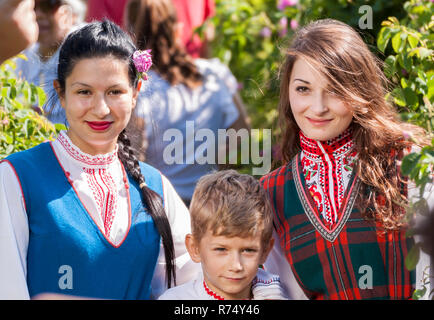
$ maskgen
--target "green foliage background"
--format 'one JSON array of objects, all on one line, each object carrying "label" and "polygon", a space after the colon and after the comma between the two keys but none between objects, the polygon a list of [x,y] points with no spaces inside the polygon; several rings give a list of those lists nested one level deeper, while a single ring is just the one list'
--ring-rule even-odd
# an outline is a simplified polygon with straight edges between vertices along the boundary
[{"label": "green foliage background", "polygon": [[[43,116],[34,111],[32,107],[36,108],[45,104],[45,95],[43,90],[39,87],[25,81],[16,76],[14,71],[16,66],[13,60],[8,60],[0,66],[0,89],[1,93],[0,100],[0,160],[13,153],[31,148],[45,141],[54,140],[59,130],[63,129],[64,125],[53,125]],[[23,55],[21,58],[26,59]]]}]

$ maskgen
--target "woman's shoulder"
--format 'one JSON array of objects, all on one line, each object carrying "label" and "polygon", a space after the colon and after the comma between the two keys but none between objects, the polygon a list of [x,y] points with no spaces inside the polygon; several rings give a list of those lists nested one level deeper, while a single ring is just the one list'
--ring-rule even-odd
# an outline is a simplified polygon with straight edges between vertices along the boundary
[{"label": "woman's shoulder", "polygon": [[25,161],[33,163],[39,158],[43,157],[42,158],[47,156],[47,150],[51,149],[50,144],[49,142],[44,142],[39,144],[28,149],[13,153],[6,157],[3,161],[13,162],[18,161]]},{"label": "woman's shoulder", "polygon": [[156,168],[149,164],[141,161],[139,161],[140,168],[141,172],[145,179],[145,182],[149,185],[154,184],[163,185],[163,176],[161,172]]},{"label": "woman's shoulder", "polygon": [[260,182],[265,189],[267,189],[273,186],[277,183],[276,180],[281,179],[283,179],[283,181],[292,180],[293,176],[292,171],[292,162],[287,162],[289,163],[284,164],[265,175],[260,178]]}]

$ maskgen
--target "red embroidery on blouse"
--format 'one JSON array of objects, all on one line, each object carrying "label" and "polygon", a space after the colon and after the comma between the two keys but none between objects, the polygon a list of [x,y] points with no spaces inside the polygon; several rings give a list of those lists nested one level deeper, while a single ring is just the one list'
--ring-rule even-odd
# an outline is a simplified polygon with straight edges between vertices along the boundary
[{"label": "red embroidery on blouse", "polygon": [[321,217],[327,226],[331,226],[339,220],[338,216],[340,207],[343,202],[346,187],[344,182],[348,182],[357,156],[352,138],[352,130],[348,129],[336,138],[323,142],[318,141],[308,138],[300,131],[300,144],[303,151],[301,161],[307,187],[318,209]]},{"label": "red embroidery on blouse", "polygon": [[85,154],[72,144],[67,136],[61,131],[57,139],[64,148],[72,158],[79,161],[89,165],[107,165],[113,163],[113,161],[117,159],[117,152],[116,150],[110,154],[106,155],[100,155],[92,156]]},{"label": "red embroidery on blouse", "polygon": [[113,221],[117,208],[117,198],[118,193],[116,185],[112,177],[107,172],[106,168],[95,169],[83,168],[83,170],[86,174],[86,179],[89,186],[92,191],[93,197],[96,203],[98,212],[102,218],[104,225],[104,231],[107,237],[109,237]]}]

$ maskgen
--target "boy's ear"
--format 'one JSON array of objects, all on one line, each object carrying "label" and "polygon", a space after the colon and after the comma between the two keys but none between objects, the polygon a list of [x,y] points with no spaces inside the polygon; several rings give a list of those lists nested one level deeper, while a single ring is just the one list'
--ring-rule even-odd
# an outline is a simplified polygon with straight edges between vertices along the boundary
[{"label": "boy's ear", "polygon": [[193,262],[200,263],[201,261],[200,252],[198,243],[196,243],[196,239],[194,238],[192,234],[187,234],[185,240],[185,244],[191,258]]},{"label": "boy's ear", "polygon": [[270,241],[266,247],[264,247],[264,251],[263,251],[261,259],[260,264],[264,264],[266,260],[274,245],[274,238],[273,236],[270,240]]}]

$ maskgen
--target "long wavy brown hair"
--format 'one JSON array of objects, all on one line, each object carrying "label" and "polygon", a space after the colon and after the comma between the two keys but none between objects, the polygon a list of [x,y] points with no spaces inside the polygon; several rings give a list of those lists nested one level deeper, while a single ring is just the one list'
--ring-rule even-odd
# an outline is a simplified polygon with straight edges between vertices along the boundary
[{"label": "long wavy brown hair", "polygon": [[153,65],[152,69],[155,71],[172,85],[181,83],[191,88],[196,87],[202,83],[202,76],[195,65],[192,57],[187,54],[181,42],[176,39],[177,17],[175,8],[170,0],[132,0],[128,2],[125,11],[125,27],[136,40],[137,47],[141,50],[152,49]]},{"label": "long wavy brown hair", "polygon": [[292,69],[296,60],[300,58],[304,59],[322,72],[327,79],[334,93],[341,97],[353,110],[353,137],[358,154],[356,172],[365,186],[358,204],[367,218],[376,220],[385,230],[398,229],[405,224],[403,217],[408,201],[402,190],[403,183],[396,160],[414,144],[403,136],[405,131],[422,144],[426,143],[426,133],[422,128],[400,121],[399,116],[393,104],[385,99],[390,84],[382,71],[382,62],[369,49],[357,31],[342,22],[330,19],[325,19],[312,22],[299,30],[286,53],[286,59],[280,71],[280,82],[279,123],[282,131],[281,150],[283,162],[287,163],[301,150],[299,138],[299,128],[292,114],[289,98],[289,86]]}]

